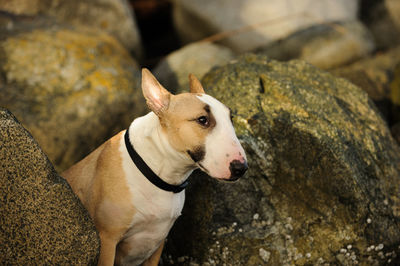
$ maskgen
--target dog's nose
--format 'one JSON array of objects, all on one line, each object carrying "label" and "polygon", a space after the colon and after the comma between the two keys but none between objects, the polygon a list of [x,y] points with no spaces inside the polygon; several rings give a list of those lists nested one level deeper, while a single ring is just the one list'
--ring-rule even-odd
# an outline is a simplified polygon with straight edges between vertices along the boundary
[{"label": "dog's nose", "polygon": [[229,167],[231,174],[230,180],[236,180],[243,176],[246,171],[247,171],[248,168],[247,161],[241,162],[238,160],[234,160],[230,163],[230,167]]}]

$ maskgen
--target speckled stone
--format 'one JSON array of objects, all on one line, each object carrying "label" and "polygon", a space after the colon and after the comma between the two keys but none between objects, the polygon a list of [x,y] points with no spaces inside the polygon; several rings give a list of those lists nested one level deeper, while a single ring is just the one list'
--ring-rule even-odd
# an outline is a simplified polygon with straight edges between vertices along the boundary
[{"label": "speckled stone", "polygon": [[9,111],[0,107],[0,259],[0,265],[96,265],[100,246],[100,241],[94,225],[87,212],[64,179],[56,173],[52,165],[37,143]]},{"label": "speckled stone", "polygon": [[398,265],[400,237],[400,149],[391,136],[389,129],[364,91],[344,79],[337,78],[302,61],[278,62],[265,57],[249,54],[227,65],[215,68],[205,75],[202,81],[206,91],[222,101],[233,110],[236,131],[246,151],[249,164],[248,174],[237,183],[221,183],[204,175],[196,174],[192,177],[182,217],[178,220],[170,234],[166,247],[165,261],[184,261],[178,265],[189,265],[191,261],[201,264],[220,265],[265,265],[268,256],[268,265],[354,265],[384,265],[397,260]]}]

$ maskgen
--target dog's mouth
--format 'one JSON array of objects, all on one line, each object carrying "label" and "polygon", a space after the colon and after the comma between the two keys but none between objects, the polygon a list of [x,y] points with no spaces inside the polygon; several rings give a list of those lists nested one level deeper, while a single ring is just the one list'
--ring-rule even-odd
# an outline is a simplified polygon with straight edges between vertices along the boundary
[{"label": "dog's mouth", "polygon": [[[236,177],[231,177],[227,179],[228,178],[214,178],[216,179],[220,182],[231,183],[237,182],[240,178],[240,176]],[[199,168],[201,170],[210,176],[211,176],[209,172],[201,163],[197,163],[197,165]]]},{"label": "dog's mouth", "polygon": [[198,167],[204,172],[208,174],[209,174],[209,172],[201,163],[197,163]]}]

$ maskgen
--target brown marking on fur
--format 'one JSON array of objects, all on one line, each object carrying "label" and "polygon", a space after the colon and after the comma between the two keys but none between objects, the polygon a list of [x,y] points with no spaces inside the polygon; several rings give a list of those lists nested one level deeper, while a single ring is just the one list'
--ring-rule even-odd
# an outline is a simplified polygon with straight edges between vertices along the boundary
[{"label": "brown marking on fur", "polygon": [[130,252],[134,247],[131,242],[127,241],[120,241],[122,242],[118,243],[117,248],[115,261],[115,265],[121,265],[123,261],[123,257],[124,258],[129,255]]},{"label": "brown marking on fur", "polygon": [[151,257],[144,261],[142,265],[145,266],[157,266],[159,262],[162,252],[164,245],[164,241],[163,241],[157,250],[153,253]]},{"label": "brown marking on fur", "polygon": [[[166,111],[164,111],[160,117],[160,122],[164,131],[167,135],[170,143],[176,150],[185,153],[189,150],[193,152],[200,147],[204,146],[206,137],[216,125],[216,122],[214,117],[205,103],[198,99],[196,94],[187,93],[176,95],[172,95],[169,107]],[[196,119],[202,116],[206,116],[209,120],[209,126],[205,127],[196,122]]]},{"label": "brown marking on fur", "polygon": [[200,82],[197,78],[196,76],[191,73],[189,75],[189,82],[190,92],[193,93],[198,93],[203,94],[205,93],[203,87]]},{"label": "brown marking on fur", "polygon": [[61,174],[67,179],[73,189],[89,212],[100,234],[101,242],[101,248],[99,264],[106,264],[114,261],[115,247],[125,232],[129,229],[130,223],[135,212],[134,206],[132,204],[131,194],[127,185],[122,164],[122,158],[119,149],[121,141],[124,132],[120,132],[102,145],[82,160]]},{"label": "brown marking on fur", "polygon": [[194,150],[187,150],[187,152],[190,156],[194,162],[198,162],[204,159],[205,154],[205,150],[204,146],[201,146],[194,148]]}]

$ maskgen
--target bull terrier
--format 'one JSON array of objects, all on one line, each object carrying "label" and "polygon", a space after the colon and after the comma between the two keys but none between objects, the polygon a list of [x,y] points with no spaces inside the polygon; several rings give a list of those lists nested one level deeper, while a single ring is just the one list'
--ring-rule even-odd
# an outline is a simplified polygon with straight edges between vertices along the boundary
[{"label": "bull terrier", "polygon": [[246,155],[236,136],[232,123],[230,110],[222,103],[205,93],[203,87],[194,75],[189,75],[191,92],[174,95],[168,92],[147,69],[142,69],[142,91],[151,112],[134,120],[127,130],[120,132],[62,174],[67,180],[90,214],[99,233],[101,244],[99,265],[158,265],[166,236],[174,222],[181,213],[184,203],[187,179],[194,169],[199,168],[214,178],[227,181],[235,181],[247,171]]}]

